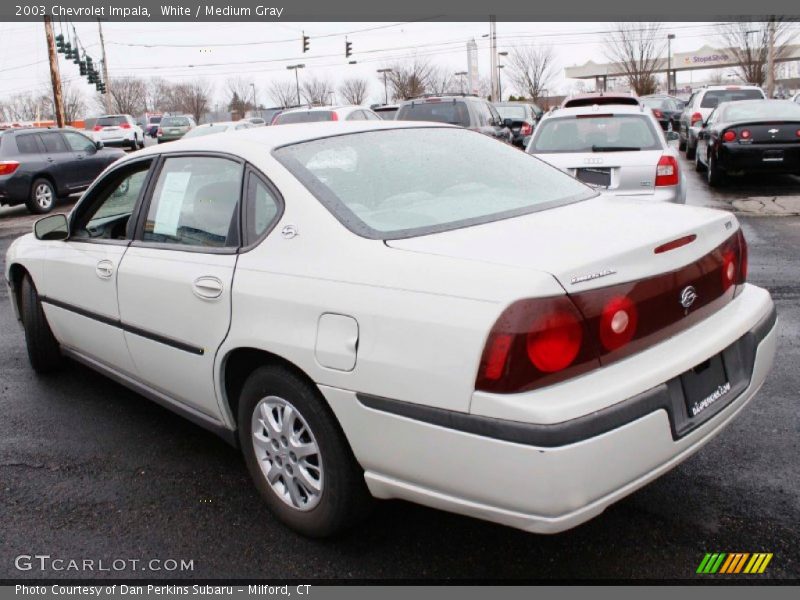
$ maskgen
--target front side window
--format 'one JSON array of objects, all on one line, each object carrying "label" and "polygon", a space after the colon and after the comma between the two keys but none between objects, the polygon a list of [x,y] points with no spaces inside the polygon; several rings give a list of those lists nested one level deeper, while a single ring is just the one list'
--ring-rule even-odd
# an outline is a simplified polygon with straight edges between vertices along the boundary
[{"label": "front side window", "polygon": [[125,239],[129,220],[144,186],[151,161],[145,161],[125,169],[119,169],[105,176],[103,180],[96,185],[90,196],[85,196],[90,205],[86,211],[79,207],[71,236],[75,239]]},{"label": "front side window", "polygon": [[143,240],[149,242],[213,248],[232,247],[238,245],[238,208],[243,170],[242,164],[229,159],[203,156],[185,156],[165,159],[153,192],[143,233]]},{"label": "front side window", "polygon": [[290,171],[347,227],[360,236],[375,239],[394,239],[498,220],[594,196],[594,191],[555,168],[508,145],[498,143],[488,136],[456,128],[432,127],[384,130],[342,135],[285,146],[274,151],[274,156]]},{"label": "front side window", "polygon": [[74,132],[65,132],[64,135],[69,146],[74,152],[82,152],[93,153],[96,149],[95,143],[85,136]]},{"label": "front side window", "polygon": [[648,150],[658,150],[662,148],[660,139],[649,118],[643,115],[633,114],[616,115],[589,115],[577,117],[554,118],[543,120],[536,129],[533,141],[528,151],[532,153],[581,153]]}]

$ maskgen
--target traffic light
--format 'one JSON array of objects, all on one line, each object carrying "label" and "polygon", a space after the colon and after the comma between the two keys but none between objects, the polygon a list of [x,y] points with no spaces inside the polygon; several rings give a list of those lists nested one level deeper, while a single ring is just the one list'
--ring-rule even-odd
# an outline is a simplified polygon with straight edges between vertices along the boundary
[{"label": "traffic light", "polygon": [[304,34],[303,33],[302,39],[303,37],[303,53],[305,53],[309,50],[310,46],[309,42],[310,38]]},{"label": "traffic light", "polygon": [[63,34],[59,34],[55,36],[56,47],[58,53],[62,53],[65,51],[65,47],[64,38]]},{"label": "traffic light", "polygon": [[80,75],[85,77],[88,73],[87,65],[85,61],[81,60],[77,63],[79,64]]},{"label": "traffic light", "polygon": [[73,60],[74,64],[80,64],[81,62],[80,58],[79,49],[76,47],[73,52]]},{"label": "traffic light", "polygon": [[349,58],[352,54],[352,43],[346,40],[346,47],[345,45],[346,51],[346,58]]}]

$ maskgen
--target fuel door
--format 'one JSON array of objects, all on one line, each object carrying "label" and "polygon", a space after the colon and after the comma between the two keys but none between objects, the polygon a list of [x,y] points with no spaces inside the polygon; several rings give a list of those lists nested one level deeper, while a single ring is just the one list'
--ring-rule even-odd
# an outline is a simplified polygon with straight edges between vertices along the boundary
[{"label": "fuel door", "polygon": [[341,371],[352,371],[356,364],[359,335],[358,321],[349,316],[331,313],[323,313],[319,319],[315,349],[316,360],[324,367]]}]

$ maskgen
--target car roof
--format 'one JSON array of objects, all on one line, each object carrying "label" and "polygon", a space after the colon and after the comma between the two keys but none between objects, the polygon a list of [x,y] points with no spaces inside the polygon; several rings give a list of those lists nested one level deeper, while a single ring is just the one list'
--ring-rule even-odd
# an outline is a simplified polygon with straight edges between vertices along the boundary
[{"label": "car roof", "polygon": [[337,105],[333,106],[325,105],[326,106],[302,107],[298,107],[284,110],[283,114],[298,112],[316,112],[325,111],[329,112],[350,109],[365,109],[369,110],[368,107],[358,106],[360,105]]},{"label": "car roof", "polygon": [[637,103],[637,105],[621,104],[592,105],[586,106],[580,106],[554,109],[545,114],[543,118],[552,118],[598,114],[652,114],[649,109],[644,110],[643,105]]},{"label": "car roof", "polygon": [[238,150],[246,148],[257,148],[259,155],[263,155],[264,150],[270,151],[281,146],[340,135],[382,130],[399,129],[440,128],[462,129],[457,127],[441,123],[384,121],[373,121],[353,121],[321,122],[290,124],[277,127],[268,127],[250,128],[225,134],[220,136],[203,136],[177,140],[165,145],[154,145],[129,155],[138,157],[153,154],[189,151],[208,151],[212,150],[227,151],[236,154]]},{"label": "car roof", "polygon": [[561,105],[562,108],[584,106],[617,104],[624,105],[639,105],[640,101],[636,95],[624,93],[613,92],[609,93],[605,92],[596,92],[577,95],[565,98]]},{"label": "car roof", "polygon": [[471,101],[482,100],[482,98],[472,94],[448,93],[443,94],[426,94],[405,100],[399,103],[399,106],[403,106],[415,103],[423,103],[427,101],[444,99],[454,101],[458,100]]}]

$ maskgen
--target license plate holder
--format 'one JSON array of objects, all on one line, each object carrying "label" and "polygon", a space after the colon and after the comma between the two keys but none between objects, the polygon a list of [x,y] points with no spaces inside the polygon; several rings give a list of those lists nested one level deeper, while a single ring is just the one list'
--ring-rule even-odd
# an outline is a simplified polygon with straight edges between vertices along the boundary
[{"label": "license plate holder", "polygon": [[578,168],[576,171],[576,178],[589,185],[596,187],[609,187],[611,182],[611,173],[609,168]]},{"label": "license plate holder", "polygon": [[729,396],[732,386],[725,367],[722,354],[718,354],[703,363],[684,373],[680,377],[688,418],[693,419],[698,417],[713,406],[724,405],[733,396]]},{"label": "license plate holder", "polygon": [[784,154],[783,150],[765,150],[762,155],[762,162],[782,162],[784,159]]}]

